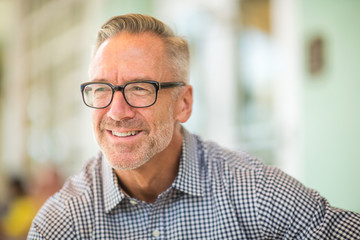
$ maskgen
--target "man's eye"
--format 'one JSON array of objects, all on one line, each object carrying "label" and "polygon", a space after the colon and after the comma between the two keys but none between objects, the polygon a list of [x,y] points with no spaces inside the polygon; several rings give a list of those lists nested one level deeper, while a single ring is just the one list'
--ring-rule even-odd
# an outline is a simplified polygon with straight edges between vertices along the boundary
[{"label": "man's eye", "polygon": [[95,92],[102,92],[108,90],[105,88],[99,88],[95,89]]},{"label": "man's eye", "polygon": [[135,86],[133,90],[138,91],[149,91],[147,89],[137,86],[136,87]]},{"label": "man's eye", "polygon": [[129,88],[128,91],[129,92],[133,94],[142,95],[144,95],[151,94],[152,92],[151,88],[147,87],[145,87],[138,85],[134,85],[136,86],[131,86],[130,90]]},{"label": "man's eye", "polygon": [[94,93],[96,94],[103,93],[107,93],[111,91],[112,90],[108,87],[98,87],[94,89]]}]

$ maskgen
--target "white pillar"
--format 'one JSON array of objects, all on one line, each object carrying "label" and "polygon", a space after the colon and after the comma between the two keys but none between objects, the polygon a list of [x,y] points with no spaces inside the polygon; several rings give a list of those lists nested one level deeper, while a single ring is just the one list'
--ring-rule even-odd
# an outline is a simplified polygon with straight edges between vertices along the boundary
[{"label": "white pillar", "polygon": [[274,43],[278,59],[276,73],[274,93],[275,99],[275,114],[278,125],[279,137],[280,142],[277,154],[278,163],[281,169],[293,176],[299,179],[303,179],[302,159],[301,150],[302,146],[300,125],[301,117],[300,111],[301,109],[300,101],[301,91],[301,70],[302,66],[301,57],[301,49],[299,15],[299,0],[272,0],[273,31],[274,35]]}]

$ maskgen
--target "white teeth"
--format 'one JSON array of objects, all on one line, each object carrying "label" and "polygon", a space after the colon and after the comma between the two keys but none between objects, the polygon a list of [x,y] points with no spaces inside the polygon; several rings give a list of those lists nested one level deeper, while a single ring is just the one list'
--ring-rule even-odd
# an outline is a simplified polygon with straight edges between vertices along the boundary
[{"label": "white teeth", "polygon": [[112,134],[115,136],[122,137],[133,136],[137,134],[138,134],[139,131],[134,131],[124,132],[120,132],[122,133],[113,131],[112,130]]}]

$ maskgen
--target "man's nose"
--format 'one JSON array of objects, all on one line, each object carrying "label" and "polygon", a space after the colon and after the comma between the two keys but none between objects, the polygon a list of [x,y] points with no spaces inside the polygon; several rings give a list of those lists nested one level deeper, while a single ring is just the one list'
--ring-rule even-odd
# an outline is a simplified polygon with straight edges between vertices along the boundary
[{"label": "man's nose", "polygon": [[136,115],[135,114],[134,108],[129,105],[128,104],[125,99],[121,91],[116,91],[114,94],[113,99],[109,107],[109,109],[107,115],[113,119],[114,120],[118,121],[126,119],[132,118]]}]

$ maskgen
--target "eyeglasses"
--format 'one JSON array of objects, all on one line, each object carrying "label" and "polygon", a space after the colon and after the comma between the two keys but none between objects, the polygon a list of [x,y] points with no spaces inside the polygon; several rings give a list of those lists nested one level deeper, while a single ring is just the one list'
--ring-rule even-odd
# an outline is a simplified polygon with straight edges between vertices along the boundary
[{"label": "eyeglasses", "polygon": [[183,82],[165,82],[161,83],[154,81],[137,81],[135,82],[130,82],[123,85],[115,86],[109,83],[99,82],[89,82],[81,84],[81,91],[83,100],[85,104],[89,107],[97,109],[102,109],[108,107],[111,103],[113,99],[114,93],[117,91],[121,91],[127,104],[135,108],[144,108],[152,106],[156,102],[159,90],[161,89],[177,87],[187,85]]}]

